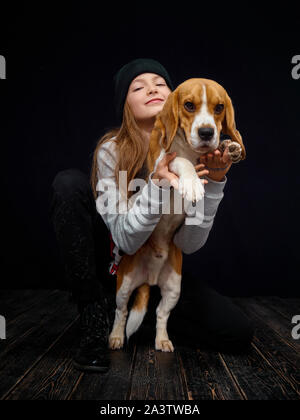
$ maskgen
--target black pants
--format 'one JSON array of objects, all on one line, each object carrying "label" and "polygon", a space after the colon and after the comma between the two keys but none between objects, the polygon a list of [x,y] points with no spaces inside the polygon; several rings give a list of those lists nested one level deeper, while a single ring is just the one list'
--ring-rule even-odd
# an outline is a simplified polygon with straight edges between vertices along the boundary
[{"label": "black pants", "polygon": [[[105,294],[111,309],[110,319],[113,320],[115,305],[115,280],[108,274],[109,252],[109,233],[101,217],[97,212],[90,184],[87,175],[76,169],[70,169],[59,172],[52,183],[51,200],[51,215],[65,270],[65,275],[74,298],[79,304],[95,300],[101,300]],[[181,296],[176,306],[171,313],[168,324],[168,331],[171,339],[177,344],[179,340],[187,344],[211,348],[222,351],[240,351],[248,348],[253,336],[253,329],[250,322],[228,297],[222,296],[202,282],[193,278],[183,278]],[[154,287],[151,291],[150,305],[145,320],[155,325],[155,310],[151,306],[151,302],[155,302],[155,307],[159,301],[159,289]]]}]

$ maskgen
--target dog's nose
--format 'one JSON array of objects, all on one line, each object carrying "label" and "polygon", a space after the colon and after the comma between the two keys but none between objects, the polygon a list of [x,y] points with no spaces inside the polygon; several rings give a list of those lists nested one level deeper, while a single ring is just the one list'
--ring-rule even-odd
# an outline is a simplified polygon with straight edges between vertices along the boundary
[{"label": "dog's nose", "polygon": [[198,133],[200,138],[204,141],[210,141],[212,138],[214,134],[214,128],[210,127],[202,127],[198,129]]}]

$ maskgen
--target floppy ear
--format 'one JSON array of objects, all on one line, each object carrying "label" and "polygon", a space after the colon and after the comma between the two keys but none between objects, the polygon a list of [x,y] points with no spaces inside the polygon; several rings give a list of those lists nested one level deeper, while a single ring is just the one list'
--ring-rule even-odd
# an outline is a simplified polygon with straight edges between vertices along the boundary
[{"label": "floppy ear", "polygon": [[243,143],[242,138],[239,132],[236,128],[235,119],[234,109],[230,98],[226,92],[225,116],[224,119],[222,123],[222,132],[230,136],[232,141],[236,142],[240,144],[242,148],[242,160],[245,159],[246,155],[246,151]]},{"label": "floppy ear", "polygon": [[177,131],[178,125],[178,91],[176,90],[170,93],[165,103],[163,108],[157,116],[156,119],[155,124],[150,137],[149,150],[147,157],[147,163],[148,169],[151,173],[162,148],[167,152],[171,145]]},{"label": "floppy ear", "polygon": [[161,134],[160,139],[160,144],[167,152],[175,136],[177,131],[179,118],[178,115],[178,90],[176,90],[170,93],[164,106],[162,110],[157,117],[155,126],[159,130]]}]

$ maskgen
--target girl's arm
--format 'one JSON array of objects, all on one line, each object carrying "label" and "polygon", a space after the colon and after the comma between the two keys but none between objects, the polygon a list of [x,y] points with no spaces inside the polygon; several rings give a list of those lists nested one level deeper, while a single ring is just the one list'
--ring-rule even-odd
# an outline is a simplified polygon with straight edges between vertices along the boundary
[{"label": "girl's arm", "polygon": [[209,176],[204,176],[208,182],[205,187],[204,204],[204,216],[203,221],[198,224],[190,225],[183,224],[175,235],[174,238],[174,242],[184,253],[189,254],[193,253],[200,249],[205,243],[211,230],[218,207],[223,197],[223,191],[227,180],[226,175],[232,164],[232,162],[228,152],[228,148],[226,148],[222,156],[219,150],[217,150],[212,153],[204,155],[200,158],[200,164],[194,168],[197,170],[203,169],[201,165],[205,164],[209,171]]},{"label": "girl's arm", "polygon": [[117,247],[127,254],[132,255],[144,244],[149,237],[160,220],[163,203],[159,193],[160,189],[150,178],[148,184],[144,182],[144,185],[129,210],[124,207],[122,213],[119,212],[119,204],[127,205],[126,200],[120,200],[118,187],[115,176],[115,169],[117,161],[117,149],[114,141],[110,140],[102,145],[98,154],[98,181],[97,186],[98,196],[96,200],[97,211],[99,212],[111,234],[114,242]]},{"label": "girl's arm", "polygon": [[195,252],[201,248],[205,243],[211,230],[218,207],[224,195],[223,190],[227,181],[227,177],[221,182],[216,182],[207,178],[208,182],[205,187],[204,204],[204,217],[202,223],[195,225],[188,225],[183,223],[175,235],[173,241],[185,254],[190,254]]}]

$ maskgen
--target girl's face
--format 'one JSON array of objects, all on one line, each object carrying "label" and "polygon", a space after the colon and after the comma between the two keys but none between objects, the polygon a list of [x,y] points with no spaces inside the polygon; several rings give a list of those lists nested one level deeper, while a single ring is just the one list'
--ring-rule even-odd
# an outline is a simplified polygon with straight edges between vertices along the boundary
[{"label": "girl's face", "polygon": [[130,84],[126,100],[137,122],[152,119],[161,111],[168,96],[171,92],[163,77],[153,73],[144,73],[137,76]]}]

